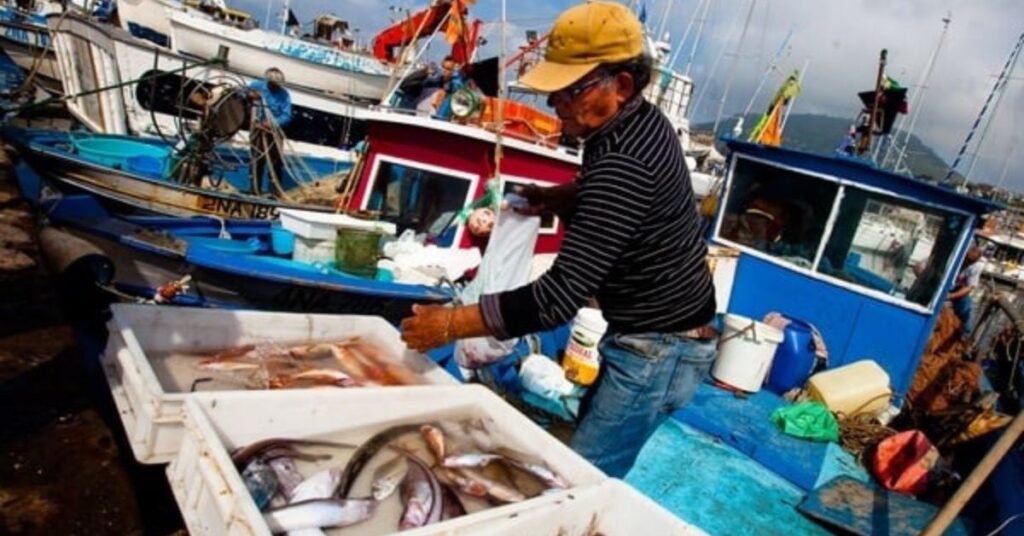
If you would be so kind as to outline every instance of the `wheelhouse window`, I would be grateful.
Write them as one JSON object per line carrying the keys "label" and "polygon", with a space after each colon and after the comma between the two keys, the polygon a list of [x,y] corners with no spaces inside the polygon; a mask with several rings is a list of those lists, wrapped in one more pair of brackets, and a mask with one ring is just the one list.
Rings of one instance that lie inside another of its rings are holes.
{"label": "wheelhouse window", "polygon": [[725,203],[725,210],[718,233],[719,238],[750,248],[789,264],[806,269],[812,268],[817,253],[823,241],[827,223],[839,188],[838,183],[784,168],[769,165],[742,157],[737,157]]}
{"label": "wheelhouse window", "polygon": [[369,194],[363,208],[379,212],[382,219],[395,223],[399,233],[411,228],[416,234],[424,234],[440,246],[449,247],[457,243],[460,227],[459,214],[470,201],[476,179],[471,175],[395,160],[379,158]]}
{"label": "wheelhouse window", "polygon": [[852,186],[845,186],[837,217],[820,263],[817,268],[819,272],[865,288],[881,292],[924,306],[929,305],[939,290],[949,262],[956,248],[965,224],[965,216],[880,193],[866,191]]}

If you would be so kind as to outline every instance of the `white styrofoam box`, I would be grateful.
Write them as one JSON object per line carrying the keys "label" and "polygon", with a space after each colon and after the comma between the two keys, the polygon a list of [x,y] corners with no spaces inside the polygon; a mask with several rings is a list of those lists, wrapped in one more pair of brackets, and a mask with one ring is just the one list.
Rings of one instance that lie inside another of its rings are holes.
{"label": "white styrofoam box", "polygon": [[292,259],[299,262],[310,263],[320,262],[321,263],[334,263],[336,259],[336,240],[332,239],[328,240],[310,239],[296,236],[292,255]]}
{"label": "white styrofoam box", "polygon": [[683,521],[621,480],[610,479],[598,485],[574,490],[551,503],[487,525],[475,525],[472,529],[460,532],[459,536],[589,536],[593,534],[608,536],[654,535],[663,536],[697,536],[706,535],[705,531]]}
{"label": "white styrofoam box", "polygon": [[279,214],[282,227],[294,233],[299,237],[321,240],[332,240],[336,238],[338,228],[351,228],[377,231],[389,235],[395,235],[397,229],[395,224],[389,222],[364,220],[341,214],[293,209],[280,209]]}
{"label": "white styrofoam box", "polygon": [[162,383],[148,356],[168,352],[200,352],[254,343],[300,344],[310,341],[336,341],[348,337],[359,336],[375,344],[413,371],[422,375],[426,383],[438,385],[456,385],[457,381],[426,357],[408,349],[401,340],[398,330],[382,318],[352,315],[326,315],[249,311],[236,311],[127,304],[116,304],[111,307],[114,316],[108,325],[109,335],[107,348],[102,358],[107,379],[135,457],[141,463],[167,463],[176,454],[182,437],[181,408],[187,393]]}
{"label": "white styrofoam box", "polygon": [[[284,391],[272,393],[248,392],[197,393],[186,398],[184,412],[185,435],[179,453],[167,468],[168,479],[190,533],[197,536],[210,534],[269,535],[269,531],[229,456],[229,450],[267,438],[307,438],[329,436],[371,429],[374,433],[395,425],[484,417],[494,425],[489,430],[494,441],[542,461],[561,475],[573,486],[593,486],[606,480],[605,475],[488,389],[478,385],[397,387],[389,389]],[[458,534],[479,523],[502,519],[548,504],[574,491],[570,489],[544,495],[520,503],[489,509],[406,533],[415,535]]]}

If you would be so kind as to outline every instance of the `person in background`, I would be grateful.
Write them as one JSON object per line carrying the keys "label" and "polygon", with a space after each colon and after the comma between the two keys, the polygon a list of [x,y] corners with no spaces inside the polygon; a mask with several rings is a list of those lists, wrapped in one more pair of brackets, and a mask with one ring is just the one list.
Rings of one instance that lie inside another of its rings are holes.
{"label": "person in background", "polygon": [[983,267],[981,262],[982,254],[981,248],[977,246],[972,246],[967,253],[962,267],[952,289],[947,297],[952,306],[954,311],[962,323],[962,336],[966,337],[970,335],[973,329],[972,318],[972,302],[971,293],[979,285]]}
{"label": "person in background", "polygon": [[568,134],[585,141],[580,177],[575,182],[549,188],[527,186],[518,193],[528,201],[528,213],[554,212],[566,221],[566,233],[554,264],[543,276],[528,285],[506,292],[482,295],[479,304],[459,307],[415,305],[412,316],[402,321],[402,339],[415,350],[438,348],[456,339],[490,335],[500,341],[565,325],[595,297],[609,326],[599,348],[602,361],[598,378],[581,403],[578,425],[569,446],[611,477],[623,477],[632,467],[643,445],[671,413],[688,402],[708,371],[716,353],[717,334],[709,324],[715,313],[715,294],[689,174],[677,136],[669,120],[641,95],[651,77],[651,59],[644,56],[644,29],[634,14],[622,3],[594,1],[572,7],[559,16],[550,35],[544,60],[519,79],[524,84],[546,94]]}
{"label": "person in background", "polygon": [[249,99],[254,102],[252,127],[250,131],[250,151],[251,161],[250,165],[253,193],[259,196],[270,189],[264,186],[264,172],[268,162],[271,175],[270,185],[280,184],[283,169],[282,142],[279,132],[288,125],[292,118],[292,106],[290,94],[283,86],[285,79],[283,72],[274,66],[265,71],[264,80],[254,80],[249,86]]}
{"label": "person in background", "polygon": [[446,119],[450,116],[450,98],[453,93],[465,86],[465,82],[460,72],[460,67],[450,55],[442,60],[439,71],[435,66],[431,66],[431,73],[425,82],[416,107],[417,111],[426,115],[436,116]]}

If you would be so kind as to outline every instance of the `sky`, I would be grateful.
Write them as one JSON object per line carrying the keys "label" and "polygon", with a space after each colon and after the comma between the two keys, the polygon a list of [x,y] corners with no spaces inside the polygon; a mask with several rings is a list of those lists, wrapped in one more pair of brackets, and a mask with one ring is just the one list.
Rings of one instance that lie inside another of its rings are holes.
{"label": "sky", "polygon": [[[948,162],[953,161],[1024,28],[1024,0],[713,0],[690,71],[696,87],[690,118],[695,123],[714,120],[731,73],[733,81],[724,104],[724,117],[746,110],[761,80],[766,80],[753,105],[753,112],[763,111],[772,93],[792,70],[808,66],[802,92],[793,105],[793,113],[813,113],[853,119],[861,107],[855,93],[873,88],[881,48],[888,49],[887,74],[909,88],[911,103],[916,98],[923,73],[943,33],[943,17],[952,16],[928,85],[921,95],[920,112],[913,132]],[[1024,83],[1024,60],[1020,60],[993,115],[970,180],[1003,186],[1024,193]],[[427,6],[428,0],[294,0],[291,8],[304,23],[320,13],[334,13],[361,30],[356,36],[367,41],[391,21],[388,7],[415,10]],[[525,30],[533,29],[543,34],[562,10],[578,3],[574,0],[507,0],[507,49],[513,50],[524,41]],[[665,27],[677,48],[701,0],[633,0],[646,5],[648,28],[657,32],[667,7],[671,7]],[[485,22],[483,33],[488,42],[483,51],[496,54],[500,40],[500,1],[479,0],[471,13]],[[230,4],[265,19],[268,0],[228,0]],[[696,33],[695,23],[676,67],[682,69]],[[973,143],[957,169],[965,174],[977,147]],[[743,27],[753,1],[754,8],[745,38],[736,55]],[[269,0],[271,18],[277,17],[284,0]],[[444,55],[443,42],[439,38],[428,53]],[[983,121],[973,139],[976,143],[987,122]],[[768,70],[780,49],[774,69]],[[837,143],[844,133],[836,132]]]}

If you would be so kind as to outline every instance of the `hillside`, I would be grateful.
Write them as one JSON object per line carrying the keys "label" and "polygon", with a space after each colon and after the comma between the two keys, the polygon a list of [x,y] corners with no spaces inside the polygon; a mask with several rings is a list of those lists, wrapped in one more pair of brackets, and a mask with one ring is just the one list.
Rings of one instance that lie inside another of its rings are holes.
{"label": "hillside", "polygon": [[[850,119],[811,114],[794,114],[789,119],[785,130],[783,143],[785,147],[814,153],[831,155],[844,137],[850,124]],[[908,166],[915,176],[932,181],[942,180],[948,170],[948,164],[915,135],[911,137],[906,159]],[[736,115],[722,122],[719,128],[719,134],[731,131],[736,123]],[[750,115],[744,119],[744,136],[747,135],[760,116]],[[695,132],[710,131],[713,123],[696,124],[690,129]],[[954,176],[960,178],[958,173]]]}

